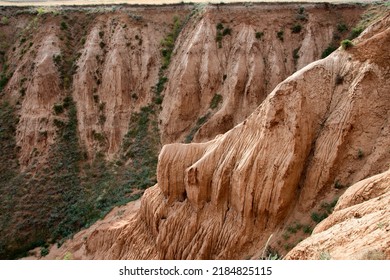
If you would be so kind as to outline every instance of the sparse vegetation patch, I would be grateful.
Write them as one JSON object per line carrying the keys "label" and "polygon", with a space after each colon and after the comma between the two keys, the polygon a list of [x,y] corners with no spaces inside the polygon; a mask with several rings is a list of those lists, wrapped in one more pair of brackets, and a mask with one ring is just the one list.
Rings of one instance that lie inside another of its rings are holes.
{"label": "sparse vegetation patch", "polygon": [[276,34],[278,39],[282,41],[284,41],[284,31],[282,30],[278,31]]}
{"label": "sparse vegetation patch", "polygon": [[218,94],[215,94],[212,100],[211,99],[210,108],[213,109],[217,108],[220,103],[221,102],[223,98],[222,95]]}
{"label": "sparse vegetation patch", "polygon": [[353,42],[348,39],[344,39],[346,40],[341,41],[341,47],[345,50],[352,48],[354,46]]}

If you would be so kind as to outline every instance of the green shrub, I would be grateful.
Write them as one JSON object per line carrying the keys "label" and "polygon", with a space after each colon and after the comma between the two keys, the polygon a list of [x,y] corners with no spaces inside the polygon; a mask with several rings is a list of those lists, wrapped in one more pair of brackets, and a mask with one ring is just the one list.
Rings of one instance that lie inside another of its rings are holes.
{"label": "green shrub", "polygon": [[338,48],[332,45],[329,45],[322,53],[321,58],[324,58],[328,56]]}
{"label": "green shrub", "polygon": [[222,33],[222,36],[231,35],[232,30],[230,30],[232,29],[228,27],[224,29]]}
{"label": "green shrub", "polygon": [[216,37],[216,41],[219,43],[222,41],[223,37],[222,33],[219,31],[218,30]]}
{"label": "green shrub", "polygon": [[346,40],[341,41],[341,45],[344,50],[346,50],[352,48],[354,46],[353,42],[348,39],[344,39]]}
{"label": "green shrub", "polygon": [[353,28],[349,37],[350,41],[351,40],[359,36],[364,30],[364,28],[362,27],[355,27],[357,28]]}
{"label": "green shrub", "polygon": [[289,226],[288,228],[287,226],[287,231],[293,234],[297,233],[297,229],[293,226]]}
{"label": "green shrub", "polygon": [[[160,43],[162,47],[161,53],[163,57],[162,69],[166,69],[169,66],[173,50],[174,50],[174,45],[177,38],[178,37],[183,26],[180,20],[176,15],[173,19],[174,23],[174,26],[172,32],[168,33],[166,37],[162,39]],[[142,44],[142,40],[140,40],[139,43]]]}
{"label": "green shrub", "polygon": [[64,108],[62,104],[55,104],[53,107],[54,112],[57,116],[58,115],[64,112]]}
{"label": "green shrub", "polygon": [[285,232],[285,233],[282,234],[282,236],[284,240],[288,240],[290,237],[290,235],[289,234]]}
{"label": "green shrub", "polygon": [[364,157],[364,153],[359,147],[357,155],[358,159],[362,159]]}
{"label": "green shrub", "polygon": [[196,125],[192,128],[190,132],[185,138],[184,143],[190,143],[195,135],[195,134],[200,128],[209,118],[211,114],[208,111],[208,113],[203,116],[202,116],[197,120]]}
{"label": "green shrub", "polygon": [[9,23],[9,19],[5,16],[4,15],[1,19],[1,24],[4,25],[8,25]]}
{"label": "green shrub", "polygon": [[65,127],[65,123],[61,120],[57,119],[54,119],[53,122],[54,126],[55,126],[60,129],[64,127]]}
{"label": "green shrub", "polygon": [[215,94],[210,103],[210,108],[213,109],[217,108],[219,104],[222,100],[223,99],[222,95],[218,94]]}
{"label": "green shrub", "polygon": [[60,29],[63,30],[67,30],[68,28],[67,24],[65,23],[67,22],[62,21],[60,24]]}
{"label": "green shrub", "polygon": [[1,72],[0,75],[0,92],[1,92],[8,82],[9,78],[8,75],[7,75],[3,72]]}
{"label": "green shrub", "polygon": [[309,225],[304,225],[303,228],[303,232],[306,234],[311,234],[313,230]]}
{"label": "green shrub", "polygon": [[295,24],[291,29],[292,33],[300,33],[302,29],[302,26],[299,24]]}
{"label": "green shrub", "polygon": [[43,257],[49,254],[49,249],[46,247],[41,247],[40,252],[41,257]]}
{"label": "green shrub", "polygon": [[342,33],[348,30],[348,28],[346,24],[344,23],[339,23],[337,26],[337,28],[338,32]]}
{"label": "green shrub", "polygon": [[284,31],[282,30],[279,31],[275,34],[277,34],[277,38],[282,41],[284,41]]}
{"label": "green shrub", "polygon": [[300,56],[299,57],[298,51],[299,53],[299,48],[295,49],[293,51],[293,57],[294,61],[298,60]]}
{"label": "green shrub", "polygon": [[224,27],[222,23],[218,23],[216,26],[217,31],[218,30],[220,30],[224,29]]}
{"label": "green shrub", "polygon": [[165,84],[168,80],[168,78],[164,76],[160,76],[158,82],[156,86],[156,91],[157,95],[160,95],[164,89]]}
{"label": "green shrub", "polygon": [[322,213],[313,212],[311,215],[312,220],[316,223],[320,223],[323,220],[329,216],[327,215],[329,214],[325,213],[320,214]]}
{"label": "green shrub", "polygon": [[341,189],[345,187],[345,186],[341,184],[339,180],[336,180],[334,186],[336,189]]}
{"label": "green shrub", "polygon": [[264,35],[264,33],[262,32],[256,32],[255,35],[256,39],[261,39]]}

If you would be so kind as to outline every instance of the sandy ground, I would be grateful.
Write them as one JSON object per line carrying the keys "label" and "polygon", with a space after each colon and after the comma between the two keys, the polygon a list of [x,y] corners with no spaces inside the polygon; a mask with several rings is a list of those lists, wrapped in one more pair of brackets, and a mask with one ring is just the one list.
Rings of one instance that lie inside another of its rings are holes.
{"label": "sandy ground", "polygon": [[0,6],[46,6],[69,5],[88,5],[111,4],[124,4],[122,3],[131,4],[163,4],[188,3],[221,3],[246,2],[250,3],[273,2],[324,2],[341,3],[354,2],[352,3],[361,2],[375,2],[372,0],[289,0],[285,1],[265,0],[239,0],[241,1],[233,0],[183,0],[185,1],[179,0],[86,0],[82,1],[70,0],[39,0],[35,1],[21,0],[10,0],[6,1],[0,1]]}

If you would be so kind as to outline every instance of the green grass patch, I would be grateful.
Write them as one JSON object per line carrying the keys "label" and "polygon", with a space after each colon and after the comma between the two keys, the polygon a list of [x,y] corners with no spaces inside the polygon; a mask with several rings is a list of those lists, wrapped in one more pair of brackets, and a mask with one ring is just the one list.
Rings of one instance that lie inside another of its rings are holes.
{"label": "green grass patch", "polygon": [[352,48],[354,46],[353,42],[348,39],[344,39],[346,40],[341,41],[341,47],[345,50]]}
{"label": "green grass patch", "polygon": [[210,108],[213,109],[217,108],[220,103],[221,103],[223,99],[222,95],[218,94],[215,94],[210,103]]}

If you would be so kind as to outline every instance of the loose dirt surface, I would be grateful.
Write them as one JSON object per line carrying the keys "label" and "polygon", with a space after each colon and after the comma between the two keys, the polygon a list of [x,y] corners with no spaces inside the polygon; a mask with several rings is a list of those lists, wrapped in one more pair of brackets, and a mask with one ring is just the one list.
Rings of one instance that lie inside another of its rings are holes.
{"label": "loose dirt surface", "polygon": [[[275,2],[284,2],[282,1],[265,0],[257,1],[249,1],[245,0],[239,1],[226,0],[222,1],[218,0],[205,0],[189,1],[167,0],[146,0],[142,1],[136,0],[94,0],[76,1],[72,0],[50,1],[43,0],[35,1],[12,0],[10,1],[0,1],[0,6],[40,6],[73,5],[97,5],[120,4],[124,4],[143,5],[141,4],[152,5],[172,4],[181,3],[235,3],[248,3]],[[352,3],[361,2],[368,3],[374,1],[366,0],[362,0],[358,1],[352,0],[326,0],[328,1],[320,0],[290,0],[289,2],[313,2],[317,3],[321,2],[338,3]]]}

